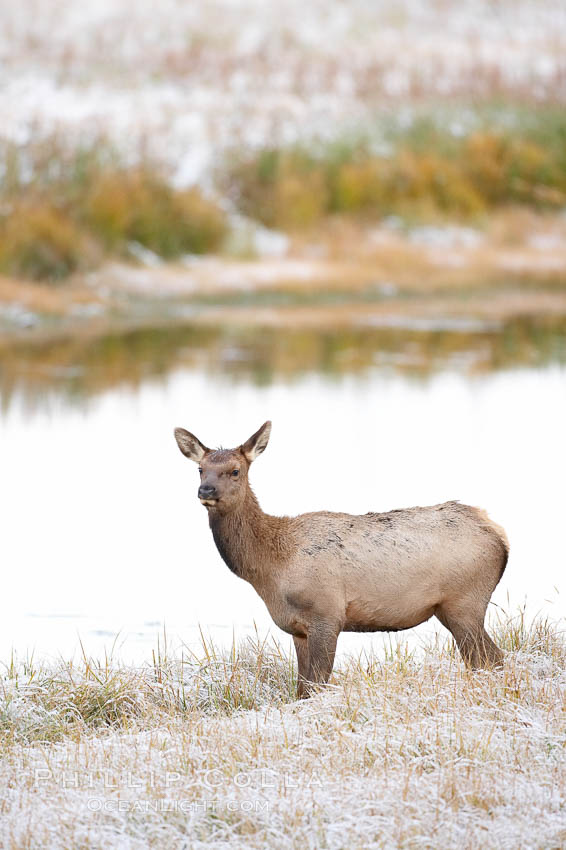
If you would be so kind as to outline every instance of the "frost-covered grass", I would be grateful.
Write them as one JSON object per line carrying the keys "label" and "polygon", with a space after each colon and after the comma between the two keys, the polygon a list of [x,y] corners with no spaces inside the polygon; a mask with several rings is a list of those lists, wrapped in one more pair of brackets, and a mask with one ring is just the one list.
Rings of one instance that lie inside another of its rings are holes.
{"label": "frost-covered grass", "polygon": [[2,85],[0,89],[1,135],[20,143],[61,132],[76,140],[106,135],[128,153],[144,139],[150,154],[167,159],[181,181],[203,180],[220,152],[237,144],[247,147],[292,143],[317,135],[327,139],[343,128],[371,121],[376,110],[387,109],[405,123],[410,122],[414,105],[425,102],[461,104],[450,125],[456,134],[478,103],[496,100],[498,107],[507,102],[564,104],[566,97],[566,8],[561,0],[464,0],[455,4],[439,0],[402,0],[393,4],[382,0],[344,0],[330,4],[324,0],[211,0],[205,3],[162,0],[157,11],[151,0],[24,0],[3,4],[1,49]]}
{"label": "frost-covered grass", "polygon": [[414,652],[394,641],[385,653],[342,661],[328,686],[309,701],[294,702],[295,665],[276,644],[250,642],[225,655],[206,644],[200,656],[172,659],[159,655],[139,670],[91,660],[49,667],[9,663],[1,682],[0,845],[12,848],[40,848],[321,847],[559,848],[566,840],[566,641],[559,627],[540,620],[527,625],[520,614],[491,625],[498,641],[508,652],[503,672],[466,672],[449,641],[436,640]]}

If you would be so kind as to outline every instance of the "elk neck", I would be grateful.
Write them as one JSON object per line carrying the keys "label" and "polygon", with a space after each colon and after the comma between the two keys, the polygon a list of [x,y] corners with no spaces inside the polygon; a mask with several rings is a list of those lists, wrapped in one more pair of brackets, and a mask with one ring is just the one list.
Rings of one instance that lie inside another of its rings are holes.
{"label": "elk neck", "polygon": [[256,586],[263,583],[266,578],[289,558],[293,547],[289,528],[290,518],[272,516],[263,512],[253,491],[248,486],[244,501],[239,507],[225,514],[221,514],[216,511],[209,512],[209,524],[219,553],[232,572]]}

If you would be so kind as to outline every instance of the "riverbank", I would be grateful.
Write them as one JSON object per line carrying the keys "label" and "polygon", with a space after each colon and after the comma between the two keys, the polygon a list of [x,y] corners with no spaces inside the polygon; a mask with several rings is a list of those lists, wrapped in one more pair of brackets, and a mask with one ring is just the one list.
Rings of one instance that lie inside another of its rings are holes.
{"label": "riverbank", "polygon": [[540,215],[516,210],[496,215],[485,230],[449,225],[407,227],[394,218],[372,228],[337,218],[305,236],[287,239],[252,259],[238,259],[228,256],[186,256],[182,263],[166,264],[149,252],[136,264],[113,263],[88,274],[77,275],[58,285],[0,278],[0,346],[17,340],[40,341],[85,334],[98,335],[121,329],[196,323],[200,326],[240,325],[254,327],[332,328],[349,326],[388,327],[401,323],[412,327],[437,321],[499,323],[521,316],[566,316],[566,219],[560,215]]}
{"label": "riverbank", "polygon": [[101,847],[101,842],[126,848],[197,846],[296,847],[300,846],[407,847],[423,846],[500,848],[561,846],[566,835],[564,729],[566,643],[562,629],[540,620],[527,626],[521,614],[492,623],[492,632],[507,654],[504,672],[467,672],[444,636],[414,652],[394,640],[385,654],[350,659],[334,672],[330,685],[309,701],[294,702],[295,666],[281,646],[253,642],[222,655],[207,643],[200,655],[173,660],[158,654],[142,668],[124,668],[107,659],[103,664],[86,658],[50,668],[10,662],[2,676],[0,707],[2,812],[0,842],[13,848]]}

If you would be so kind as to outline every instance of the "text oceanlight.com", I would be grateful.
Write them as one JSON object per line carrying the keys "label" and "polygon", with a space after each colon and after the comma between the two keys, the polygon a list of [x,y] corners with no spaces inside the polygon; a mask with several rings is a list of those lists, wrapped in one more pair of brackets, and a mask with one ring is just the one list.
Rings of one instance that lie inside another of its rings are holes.
{"label": "text oceanlight.com", "polygon": [[178,812],[195,814],[209,812],[215,813],[223,811],[254,812],[269,812],[269,803],[265,800],[211,800],[139,799],[135,800],[90,798],[87,802],[88,811],[98,812]]}

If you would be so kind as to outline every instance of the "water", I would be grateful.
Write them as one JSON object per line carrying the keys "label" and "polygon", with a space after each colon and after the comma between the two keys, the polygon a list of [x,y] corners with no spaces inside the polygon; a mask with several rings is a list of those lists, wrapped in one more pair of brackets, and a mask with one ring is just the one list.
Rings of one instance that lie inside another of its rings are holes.
{"label": "water", "polygon": [[[256,628],[290,642],[275,626],[253,588],[231,574],[214,548],[204,508],[197,502],[197,468],[180,454],[172,437],[173,426],[185,426],[208,445],[237,445],[269,418],[274,421],[271,442],[252,470],[251,479],[264,510],[275,513],[296,513],[324,508],[359,513],[456,499],[483,507],[508,530],[512,557],[493,601],[507,610],[525,602],[530,613],[541,611],[554,618],[566,616],[566,539],[564,532],[566,465],[566,375],[563,332],[545,330],[520,345],[510,346],[502,334],[487,335],[437,333],[431,350],[426,334],[375,333],[363,342],[349,335],[331,344],[318,335],[273,337],[223,334],[204,339],[193,331],[171,332],[169,351],[162,343],[167,331],[152,331],[153,345],[141,345],[134,336],[5,352],[1,361],[3,414],[0,418],[0,462],[4,607],[0,657],[7,660],[13,648],[20,655],[69,657],[84,650],[99,657],[106,650],[127,660],[148,658],[165,630],[171,648],[196,647],[200,629],[223,646]],[[384,640],[381,636],[342,635],[339,646],[342,652]],[[431,626],[413,632],[414,640]]]}

